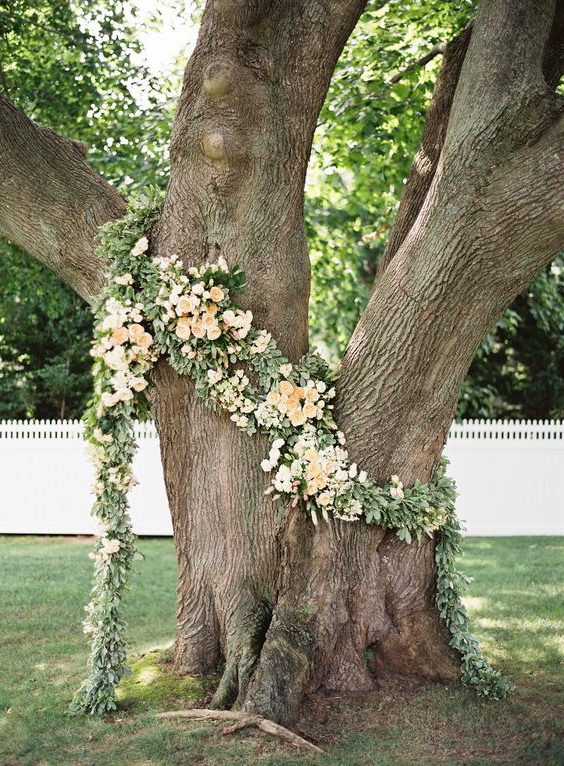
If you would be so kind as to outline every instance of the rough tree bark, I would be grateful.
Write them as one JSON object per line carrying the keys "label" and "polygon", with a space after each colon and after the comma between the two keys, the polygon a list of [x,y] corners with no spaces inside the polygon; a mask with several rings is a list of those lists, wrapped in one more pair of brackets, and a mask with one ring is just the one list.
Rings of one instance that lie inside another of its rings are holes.
{"label": "rough tree bark", "polygon": [[[353,457],[380,482],[396,472],[407,483],[428,480],[440,454],[452,417],[458,390],[480,340],[510,302],[564,244],[564,195],[560,182],[564,161],[562,109],[554,90],[562,71],[563,3],[548,0],[483,0],[472,28],[448,48],[423,139],[373,295],[347,350],[338,382],[338,415]],[[185,672],[204,673],[226,662],[213,705],[236,706],[286,724],[296,719],[303,696],[316,688],[367,690],[379,673],[403,673],[437,680],[457,677],[457,660],[434,608],[434,541],[407,545],[385,530],[338,522],[315,529],[298,510],[279,509],[263,494],[268,482],[258,467],[267,450],[264,440],[244,438],[227,419],[207,412],[195,398],[193,387],[163,363],[157,369],[154,403],[179,564],[176,667]],[[337,59],[365,1],[208,0],[195,53],[188,64],[171,143],[171,176],[163,213],[152,234],[151,253],[179,254],[186,264],[221,254],[247,271],[245,305],[253,310],[257,324],[273,333],[285,353],[295,361],[306,351],[309,268],[303,221],[303,186],[315,124]],[[48,264],[88,299],[102,284],[101,266],[92,256],[97,226],[124,213],[124,200],[90,170],[76,144],[35,126],[5,98],[0,103],[0,232]],[[364,656],[370,647],[373,659],[369,669]]]}

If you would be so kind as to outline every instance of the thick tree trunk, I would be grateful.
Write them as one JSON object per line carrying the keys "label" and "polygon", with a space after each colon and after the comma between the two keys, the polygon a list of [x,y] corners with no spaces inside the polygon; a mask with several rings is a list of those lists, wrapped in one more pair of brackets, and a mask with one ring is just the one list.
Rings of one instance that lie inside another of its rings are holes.
{"label": "thick tree trunk", "polygon": [[[225,668],[213,705],[237,705],[283,723],[294,721],[304,694],[321,686],[337,690],[371,690],[377,674],[400,673],[436,680],[454,680],[458,674],[458,659],[435,609],[434,541],[406,545],[391,532],[338,522],[315,529],[299,509],[276,508],[263,494],[267,482],[256,468],[268,449],[261,438],[250,443],[225,420],[205,412],[190,388],[164,368],[160,370],[156,411],[175,531],[180,574],[176,665],[187,672],[203,673],[224,658]],[[397,472],[407,481],[428,480],[441,452],[460,385],[478,342],[513,296],[554,251],[561,232],[546,234],[535,259],[530,256],[531,242],[518,224],[520,192],[554,220],[555,214],[537,192],[532,168],[542,164],[553,172],[563,159],[553,155],[555,141],[552,112],[541,106],[535,118],[547,133],[532,147],[509,146],[492,168],[492,141],[505,142],[508,134],[503,118],[493,122],[493,136],[474,114],[473,125],[449,118],[459,75],[468,89],[478,76],[478,45],[491,44],[480,24],[472,36],[466,74],[463,67],[469,31],[446,59],[445,72],[426,135],[433,157],[429,176],[412,175],[386,267],[347,354],[339,383],[339,422],[349,437],[352,455],[380,481]],[[257,323],[272,332],[292,360],[306,349],[307,264],[302,225],[302,184],[317,110],[327,85],[327,75],[308,78],[309,89],[280,86],[270,73],[290,70],[294,78],[313,63],[319,39],[313,36],[301,62],[284,47],[284,22],[276,17],[276,41],[271,32],[272,16],[258,15],[250,26],[227,31],[212,15],[204,21],[201,40],[188,71],[172,146],[173,166],[167,204],[154,240],[158,251],[180,253],[187,262],[220,252],[245,268],[250,279],[244,302],[254,311]],[[531,81],[510,93],[517,109],[525,109]],[[492,252],[502,248],[512,260],[511,272]],[[539,34],[549,34],[548,16],[535,22]],[[500,226],[493,225],[490,209],[508,217]],[[488,137],[468,150],[473,131]],[[511,24],[509,34],[518,43],[522,28]],[[270,55],[254,47],[259,32]],[[490,225],[488,242],[481,236],[486,218]],[[242,113],[237,107],[244,98],[252,107]],[[240,51],[254,50],[252,66]],[[451,214],[445,201],[457,200]],[[479,204],[486,194],[490,205]]]}
{"label": "thick tree trunk", "polygon": [[[561,185],[564,149],[561,107],[553,92],[562,66],[562,3],[546,0],[483,0],[472,30],[447,51],[443,74],[431,111],[421,154],[406,186],[405,197],[371,301],[348,347],[338,382],[338,421],[347,435],[350,455],[379,482],[397,472],[406,484],[429,479],[440,455],[461,383],[479,341],[510,302],[564,243],[564,198]],[[202,674],[225,663],[214,706],[236,705],[286,724],[296,719],[303,696],[321,686],[338,690],[370,690],[379,674],[400,673],[439,681],[457,678],[458,661],[434,607],[434,540],[405,545],[391,531],[340,521],[315,528],[300,510],[281,507],[263,494],[269,482],[258,466],[268,450],[264,439],[242,436],[228,419],[205,410],[191,386],[163,362],[158,365],[153,401],[174,528],[179,571],[176,667],[184,672]],[[256,324],[269,330],[292,361],[306,351],[309,269],[303,223],[303,186],[315,123],[337,58],[362,9],[363,1],[209,0],[197,46],[188,66],[171,144],[171,178],[162,217],[152,233],[151,254],[178,254],[186,264],[220,255],[247,271],[244,305],[253,310]],[[123,200],[90,170],[74,144],[34,125],[4,99],[0,99],[0,231],[55,269],[89,299],[103,281],[102,265],[91,255],[97,226],[125,211]]]}
{"label": "thick tree trunk", "polygon": [[[373,668],[451,680],[457,676],[457,661],[434,609],[434,563],[432,543],[406,547],[385,531],[340,523],[316,530],[300,510],[276,506],[263,494],[269,482],[257,468],[268,450],[265,440],[242,437],[227,419],[207,412],[189,385],[161,366],[154,405],[174,527],[180,576],[176,660],[177,670],[203,674],[223,660],[226,666],[213,705],[236,704],[287,724],[296,717],[304,693],[322,685],[332,689],[370,689],[375,685],[365,657],[368,648],[378,645]],[[301,11],[280,9],[277,14],[253,16],[253,23],[234,30],[209,10],[203,21],[200,41],[187,72],[171,149],[173,164],[167,202],[152,242],[158,253],[179,253],[186,263],[221,254],[246,270],[249,282],[244,298],[258,325],[272,332],[289,358],[296,361],[307,349],[307,306],[309,274],[303,226],[303,183],[316,119],[336,59],[357,14],[343,20],[333,8],[333,19],[321,14],[302,49],[298,34],[286,36],[285,29],[300,29]]]}

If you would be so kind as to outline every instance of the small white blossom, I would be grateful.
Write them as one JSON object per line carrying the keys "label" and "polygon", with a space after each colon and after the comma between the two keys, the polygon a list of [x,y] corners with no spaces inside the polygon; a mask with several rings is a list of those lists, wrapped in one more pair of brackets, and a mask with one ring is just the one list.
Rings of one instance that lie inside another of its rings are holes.
{"label": "small white blossom", "polygon": [[293,368],[291,363],[287,363],[285,364],[284,364],[279,367],[279,371],[281,375],[287,378],[291,373]]}
{"label": "small white blossom", "polygon": [[125,273],[114,277],[113,280],[116,284],[124,286],[131,285],[133,284],[133,278],[131,274]]}
{"label": "small white blossom", "polygon": [[139,239],[131,250],[131,255],[135,256],[139,256],[146,252],[149,244],[146,236],[144,236]]}

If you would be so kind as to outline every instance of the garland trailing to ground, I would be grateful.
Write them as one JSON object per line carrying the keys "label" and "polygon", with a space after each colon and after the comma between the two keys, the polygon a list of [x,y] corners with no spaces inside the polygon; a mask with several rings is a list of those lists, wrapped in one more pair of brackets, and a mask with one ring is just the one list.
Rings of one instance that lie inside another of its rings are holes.
{"label": "garland trailing to ground", "polygon": [[455,489],[442,463],[431,483],[405,488],[397,475],[385,486],[378,486],[348,458],[344,436],[335,423],[332,403],[335,391],[327,364],[315,353],[309,353],[293,365],[282,355],[269,332],[252,327],[253,314],[238,307],[233,296],[244,286],[244,276],[238,268],[229,268],[224,260],[184,270],[177,257],[149,258],[146,234],[159,213],[157,197],[136,200],[126,218],[103,227],[98,255],[108,262],[108,283],[95,308],[97,321],[93,348],[95,389],[93,403],[86,415],[86,435],[96,471],[94,514],[100,525],[100,536],[94,553],[95,575],[91,601],[86,608],[85,633],[92,635],[91,672],[75,697],[75,709],[102,714],[115,708],[115,687],[127,669],[121,603],[136,550],[126,496],[134,481],[130,467],[135,450],[134,421],[146,408],[145,392],[153,365],[162,355],[178,373],[192,377],[198,394],[211,409],[227,411],[237,427],[250,435],[259,431],[267,434],[272,447],[260,466],[272,479],[267,491],[289,507],[303,506],[315,525],[335,519],[351,522],[360,521],[393,529],[405,543],[437,533],[437,607],[452,635],[451,644],[462,656],[462,682],[474,686],[481,695],[494,700],[506,696],[509,686],[482,656],[477,640],[469,633],[468,618],[459,597],[466,579],[456,571],[455,560],[460,544],[460,528],[454,511]]}

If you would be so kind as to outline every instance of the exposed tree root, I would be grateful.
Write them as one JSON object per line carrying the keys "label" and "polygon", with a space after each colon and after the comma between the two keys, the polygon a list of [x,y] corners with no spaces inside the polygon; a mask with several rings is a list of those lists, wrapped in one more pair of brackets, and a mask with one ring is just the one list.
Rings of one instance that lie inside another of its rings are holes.
{"label": "exposed tree root", "polygon": [[226,735],[231,734],[238,730],[249,727],[255,727],[270,735],[278,737],[297,747],[305,748],[316,752],[323,753],[322,749],[296,734],[274,722],[259,715],[249,714],[242,712],[227,710],[201,709],[172,711],[156,714],[160,718],[187,718],[197,720],[207,720],[234,721],[233,725],[225,727],[221,734]]}

